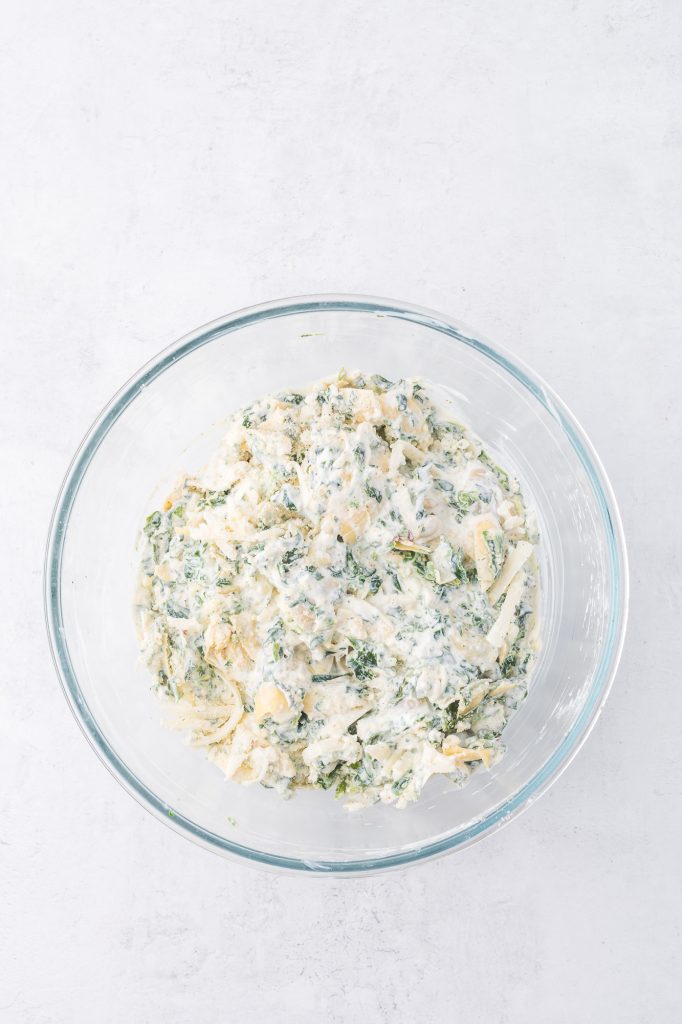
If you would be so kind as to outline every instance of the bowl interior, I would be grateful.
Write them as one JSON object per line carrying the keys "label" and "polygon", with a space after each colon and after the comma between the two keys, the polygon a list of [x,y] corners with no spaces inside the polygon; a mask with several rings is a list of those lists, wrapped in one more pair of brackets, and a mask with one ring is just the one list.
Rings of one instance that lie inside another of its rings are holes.
{"label": "bowl interior", "polygon": [[[56,518],[50,578],[50,612],[57,655],[70,699],[92,740],[125,783],[156,812],[214,848],[294,867],[356,869],[406,861],[468,840],[507,817],[560,769],[588,727],[604,697],[613,670],[624,599],[619,582],[620,556],[600,478],[575,428],[552,396],[496,353],[446,324],[416,312],[353,303],[327,302],[272,308],[207,327],[164,354],[119,395],[85,443],[66,486]],[[160,724],[163,710],[151,692],[148,671],[139,663],[132,619],[136,535],[145,515],[154,508],[179,472],[197,470],[219,440],[226,415],[257,397],[337,372],[342,366],[380,373],[392,379],[420,374],[435,383],[438,395],[520,479],[527,502],[536,508],[541,536],[542,650],[527,698],[505,731],[506,756],[491,771],[478,771],[466,787],[458,790],[441,777],[431,780],[418,803],[402,811],[379,806],[351,814],[327,792],[300,792],[287,802],[260,786],[244,788],[225,780],[219,770]]]}

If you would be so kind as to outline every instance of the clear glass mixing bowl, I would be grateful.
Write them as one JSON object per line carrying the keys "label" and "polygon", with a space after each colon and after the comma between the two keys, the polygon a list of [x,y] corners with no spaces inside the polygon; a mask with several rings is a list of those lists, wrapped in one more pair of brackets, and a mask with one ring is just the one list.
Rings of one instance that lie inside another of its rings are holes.
{"label": "clear glass mixing bowl", "polygon": [[[50,530],[45,575],[47,625],[63,690],[84,733],[111,773],[149,810],[179,832],[217,852],[276,867],[311,872],[360,873],[408,864],[466,846],[502,825],[544,791],[569,763],[595,722],[613,680],[622,645],[627,609],[627,566],[622,528],[610,485],[588,439],[558,397],[526,367],[448,318],[418,307],[372,298],[333,295],[274,302],[231,314],[186,336],[146,365],[109,403],[83,441],[61,489]],[[288,802],[260,786],[245,788],[226,781],[217,768],[159,724],[162,712],[138,657],[132,619],[135,538],[143,519],[178,471],[198,469],[219,439],[225,415],[256,398],[337,372],[343,366],[396,378],[421,374],[438,385],[442,398],[520,478],[527,499],[537,510],[541,539],[543,646],[528,697],[505,731],[506,756],[491,771],[478,771],[464,789],[455,789],[443,776],[431,780],[419,802],[402,811],[381,805],[351,814],[329,792],[299,792]]]}

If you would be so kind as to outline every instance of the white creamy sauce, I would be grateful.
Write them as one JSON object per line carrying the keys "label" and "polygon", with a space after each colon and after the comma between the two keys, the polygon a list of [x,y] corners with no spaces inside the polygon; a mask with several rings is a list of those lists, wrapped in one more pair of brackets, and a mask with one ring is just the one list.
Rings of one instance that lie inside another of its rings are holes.
{"label": "white creamy sauce", "polygon": [[432,402],[425,382],[344,373],[298,392],[265,398],[236,413],[218,450],[200,474],[185,478],[144,524],[136,613],[142,653],[172,714],[170,724],[185,731],[232,780],[269,786],[286,796],[302,785],[334,790],[352,808],[380,801],[401,807],[417,798],[430,776],[443,773],[459,785],[480,765],[488,767],[502,755],[500,733],[525,694],[536,645],[537,574],[534,530],[515,480],[488,457],[480,442]]}

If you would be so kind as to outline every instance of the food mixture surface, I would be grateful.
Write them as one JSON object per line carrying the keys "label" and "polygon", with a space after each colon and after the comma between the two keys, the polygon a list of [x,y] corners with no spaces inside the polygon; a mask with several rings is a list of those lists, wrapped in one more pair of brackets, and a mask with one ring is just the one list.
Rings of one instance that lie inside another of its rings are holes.
{"label": "food mixture surface", "polygon": [[535,527],[514,478],[494,462],[468,428],[449,419],[429,396],[428,382],[412,379],[392,383],[380,376],[344,372],[299,391],[264,398],[233,415],[220,447],[200,474],[184,478],[144,525],[136,613],[142,651],[174,726],[184,730],[233,781],[270,786],[286,797],[299,787],[329,788],[354,808],[380,801],[401,807],[418,797],[430,776],[441,773],[461,785],[476,768],[491,766],[504,752],[499,736],[525,693],[537,645],[536,612],[538,587]]}

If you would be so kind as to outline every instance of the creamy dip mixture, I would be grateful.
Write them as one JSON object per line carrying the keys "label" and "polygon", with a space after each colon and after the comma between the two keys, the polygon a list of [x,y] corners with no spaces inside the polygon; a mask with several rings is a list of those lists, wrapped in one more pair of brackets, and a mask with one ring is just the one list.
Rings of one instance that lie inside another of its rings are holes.
{"label": "creamy dip mixture", "polygon": [[148,515],[142,534],[136,614],[142,652],[174,724],[236,783],[260,783],[288,797],[298,787],[330,788],[353,809],[379,801],[403,806],[419,797],[428,778],[438,773],[461,785],[475,769],[493,764],[502,755],[501,732],[526,692],[535,652],[538,581],[533,518],[525,506],[516,480],[495,462],[465,426],[451,420],[429,396],[428,382],[412,379],[392,383],[380,376],[346,372],[295,392],[266,397],[233,415],[220,447],[200,474],[183,478],[162,507]]}

